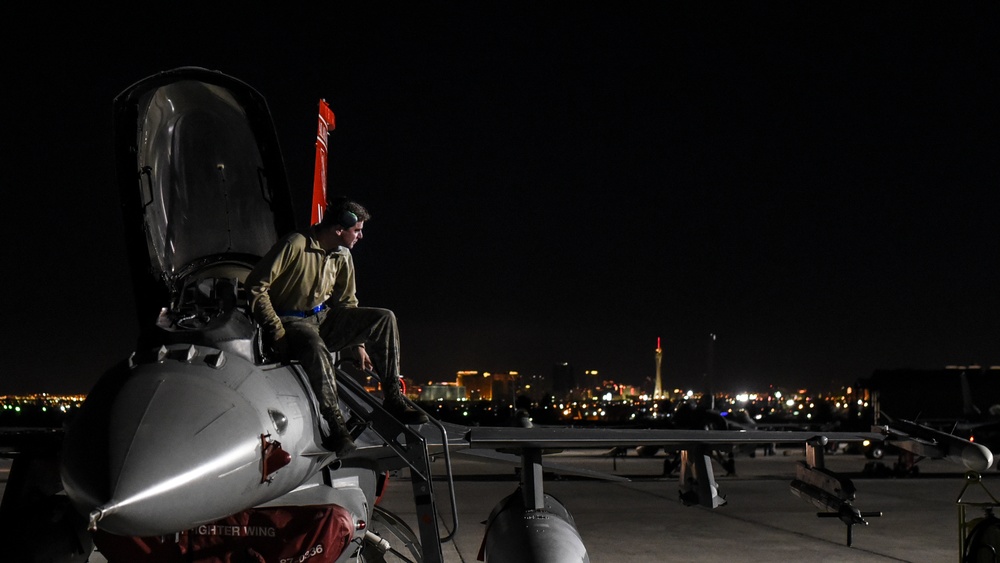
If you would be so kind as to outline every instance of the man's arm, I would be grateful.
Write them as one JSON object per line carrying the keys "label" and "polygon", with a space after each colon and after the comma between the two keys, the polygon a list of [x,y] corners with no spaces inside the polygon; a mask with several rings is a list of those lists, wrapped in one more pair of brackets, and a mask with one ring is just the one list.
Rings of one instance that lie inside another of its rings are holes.
{"label": "man's arm", "polygon": [[246,288],[250,297],[251,310],[255,318],[260,325],[267,341],[274,345],[282,341],[285,333],[284,327],[272,303],[270,291],[273,282],[294,259],[294,249],[287,239],[276,244],[256,265],[246,280]]}
{"label": "man's arm", "polygon": [[355,272],[352,255],[348,249],[342,247],[336,256],[337,261],[336,268],[336,276],[331,294],[327,301],[328,306],[332,308],[341,307],[357,307],[359,302],[356,295]]}
{"label": "man's arm", "polygon": [[[332,308],[343,307],[358,307],[358,300],[356,296],[355,271],[352,254],[345,248],[339,251],[336,275],[332,292],[330,297],[327,301],[328,306]],[[349,346],[345,349],[353,358],[362,369],[374,371],[374,365],[366,351],[364,343],[360,343]]]}

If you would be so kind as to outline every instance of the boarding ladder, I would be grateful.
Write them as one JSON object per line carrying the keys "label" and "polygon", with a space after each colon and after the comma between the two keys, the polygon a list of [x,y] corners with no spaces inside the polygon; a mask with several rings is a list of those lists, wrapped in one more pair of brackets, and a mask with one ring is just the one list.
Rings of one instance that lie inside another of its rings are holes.
{"label": "boarding ladder", "polygon": [[[336,380],[339,388],[339,398],[348,405],[352,415],[347,422],[355,439],[366,429],[372,430],[388,445],[409,468],[419,531],[423,563],[444,563],[441,543],[452,540],[457,529],[457,513],[447,433],[443,425],[433,417],[428,416],[429,424],[435,424],[441,433],[453,522],[451,531],[447,537],[440,537],[435,496],[433,491],[430,459],[426,439],[412,427],[402,423],[386,411],[380,402],[370,395],[355,377],[338,367]],[[365,375],[379,379],[373,372],[364,371]],[[405,467],[401,463],[391,469]],[[415,408],[420,408],[406,399]]]}

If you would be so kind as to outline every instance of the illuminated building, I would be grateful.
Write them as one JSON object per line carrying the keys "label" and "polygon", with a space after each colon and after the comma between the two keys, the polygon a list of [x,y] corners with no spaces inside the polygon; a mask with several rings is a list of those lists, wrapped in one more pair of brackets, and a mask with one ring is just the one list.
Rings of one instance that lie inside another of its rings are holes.
{"label": "illuminated building", "polygon": [[460,371],[458,375],[458,385],[465,388],[468,399],[474,401],[484,400],[489,401],[514,401],[517,390],[518,372],[514,371],[504,372],[488,372],[468,371]]}
{"label": "illuminated building", "polygon": [[491,382],[489,378],[489,374],[481,374],[477,371],[459,371],[457,374],[457,384],[465,389],[467,398],[472,401],[491,400],[492,396]]}
{"label": "illuminated building", "polygon": [[433,383],[422,386],[418,399],[419,401],[462,401],[467,400],[466,388],[455,383]]}

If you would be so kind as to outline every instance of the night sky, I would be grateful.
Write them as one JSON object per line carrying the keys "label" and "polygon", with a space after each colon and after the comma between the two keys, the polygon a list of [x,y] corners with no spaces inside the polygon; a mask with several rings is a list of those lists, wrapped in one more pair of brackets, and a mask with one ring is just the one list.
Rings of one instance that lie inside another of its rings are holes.
{"label": "night sky", "polygon": [[879,369],[1000,364],[1000,87],[998,4],[828,3],[673,3],[601,4],[564,10],[514,3],[455,2],[406,9],[322,10],[299,16],[271,13],[255,17],[215,11],[48,14],[7,21],[4,37],[3,204],[4,357],[0,393],[87,391],[105,368],[132,352],[137,331],[112,154],[112,98],[150,74],[188,64],[221,71],[251,84],[269,101],[302,225],[307,220],[318,98],[326,98],[338,118],[331,138],[330,193],[351,195],[374,214],[355,253],[361,304],[392,308],[402,331],[402,373],[419,380],[443,380],[464,369],[548,374],[557,362],[637,385],[655,375],[654,348],[662,337],[665,385],[705,388],[709,334],[714,334],[715,388],[736,391],[778,386],[837,388]]}

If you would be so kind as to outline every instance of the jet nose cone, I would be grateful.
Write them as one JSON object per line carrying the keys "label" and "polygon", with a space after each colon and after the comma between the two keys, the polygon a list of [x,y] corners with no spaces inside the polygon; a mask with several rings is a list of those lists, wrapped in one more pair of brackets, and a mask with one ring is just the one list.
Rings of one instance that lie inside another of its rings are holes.
{"label": "jet nose cone", "polygon": [[[172,533],[229,515],[245,507],[247,490],[260,481],[260,469],[262,424],[256,409],[241,395],[218,378],[206,377],[192,366],[168,362],[138,366],[114,395],[106,422],[106,446],[92,434],[101,432],[92,421],[87,431],[67,434],[75,445],[64,451],[64,479],[68,493],[80,512],[87,514],[98,513],[93,522],[101,529],[120,535],[151,536]],[[106,455],[106,471],[81,470],[96,453]]]}

